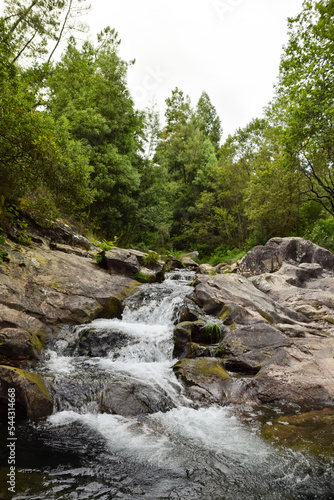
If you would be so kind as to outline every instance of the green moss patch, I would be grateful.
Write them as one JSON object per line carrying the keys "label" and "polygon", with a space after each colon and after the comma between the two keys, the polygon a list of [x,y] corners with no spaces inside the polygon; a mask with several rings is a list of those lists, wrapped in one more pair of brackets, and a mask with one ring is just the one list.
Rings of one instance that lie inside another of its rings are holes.
{"label": "green moss patch", "polygon": [[330,408],[313,411],[296,415],[279,417],[268,422],[262,427],[262,436],[266,439],[278,444],[292,449],[295,451],[307,452],[319,456],[334,457],[334,409]]}

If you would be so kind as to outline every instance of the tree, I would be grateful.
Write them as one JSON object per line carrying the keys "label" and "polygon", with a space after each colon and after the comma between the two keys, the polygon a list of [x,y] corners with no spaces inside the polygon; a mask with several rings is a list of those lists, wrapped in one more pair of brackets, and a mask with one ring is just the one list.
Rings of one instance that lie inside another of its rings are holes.
{"label": "tree", "polygon": [[216,110],[212,104],[208,95],[206,92],[202,92],[201,96],[197,104],[195,114],[196,118],[199,128],[203,131],[205,135],[211,142],[217,151],[219,148],[222,133],[221,122],[219,117],[217,114]]}
{"label": "tree", "polygon": [[50,196],[57,200],[58,206],[62,206],[73,213],[91,200],[91,193],[89,185],[89,175],[90,169],[81,144],[69,139],[68,134],[67,123],[63,121],[56,125],[52,119],[36,109],[35,97],[26,79],[21,78],[17,68],[12,61],[12,48],[11,37],[5,28],[5,24],[2,19],[0,23],[1,35],[0,82],[0,195],[7,200],[16,201],[21,197],[35,193],[38,188],[42,187],[47,190]]}
{"label": "tree", "polygon": [[334,42],[334,0],[325,0],[319,3],[313,0],[304,2],[302,12],[294,19],[289,19],[289,41],[285,49],[280,68],[280,75],[274,107],[277,114],[283,116],[282,131],[282,143],[291,168],[302,172],[307,181],[307,191],[310,198],[321,204],[324,209],[334,215],[334,173],[333,169],[334,155],[334,73],[333,64]]}
{"label": "tree", "polygon": [[161,181],[160,170],[153,175],[154,170],[151,163],[142,157],[144,126],[143,114],[135,111],[126,80],[128,64],[119,58],[117,51],[119,41],[117,33],[107,27],[99,36],[96,45],[86,42],[79,50],[74,39],[70,40],[67,49],[60,62],[56,64],[48,81],[50,92],[48,107],[49,112],[57,122],[63,116],[68,120],[71,136],[75,140],[83,143],[90,164],[93,169],[91,177],[96,198],[89,208],[90,218],[96,229],[103,233],[105,237],[123,236],[123,244],[136,241],[165,221],[165,215],[162,209],[162,186],[157,185]]}
{"label": "tree", "polygon": [[161,129],[159,112],[157,104],[153,103],[151,107],[146,108],[145,112],[144,121],[145,126],[144,135],[146,144],[145,147],[145,156],[148,160],[152,160],[156,151],[159,141],[160,129]]}
{"label": "tree", "polygon": [[15,49],[13,52],[13,62],[21,61],[24,57],[36,60],[42,59],[45,62],[50,62],[54,53],[62,39],[76,31],[87,32],[87,26],[79,21],[79,18],[88,11],[90,7],[85,0],[5,0],[4,19],[7,28],[14,41]]}

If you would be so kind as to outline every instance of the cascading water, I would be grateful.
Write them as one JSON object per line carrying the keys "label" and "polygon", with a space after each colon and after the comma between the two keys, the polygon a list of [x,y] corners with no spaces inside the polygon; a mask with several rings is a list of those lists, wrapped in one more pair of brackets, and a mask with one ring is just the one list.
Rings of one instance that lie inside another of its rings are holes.
{"label": "cascading water", "polygon": [[[95,320],[91,324],[71,329],[67,328],[50,349],[42,366],[38,367],[53,388],[56,405],[54,414],[43,423],[23,425],[19,428],[18,443],[21,443],[21,475],[24,492],[13,496],[16,500],[25,499],[168,499],[324,499],[334,498],[334,475],[329,462],[274,447],[263,441],[259,435],[257,425],[242,423],[231,407],[213,406],[198,409],[187,398],[172,371],[173,329],[184,299],[192,293],[192,288],[187,285],[192,275],[181,271],[181,280],[167,279],[161,284],[143,285],[138,293],[128,299],[122,320]],[[90,344],[90,338],[102,338],[98,346]]]}

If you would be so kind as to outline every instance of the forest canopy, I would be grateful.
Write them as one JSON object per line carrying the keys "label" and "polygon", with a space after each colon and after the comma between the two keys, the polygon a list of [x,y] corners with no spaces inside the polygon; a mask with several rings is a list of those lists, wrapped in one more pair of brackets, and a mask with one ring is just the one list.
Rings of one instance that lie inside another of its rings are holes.
{"label": "forest canopy", "polygon": [[273,236],[303,236],[334,250],[334,0],[304,1],[301,13],[288,21],[289,40],[283,52],[274,97],[263,114],[222,141],[223,120],[219,116],[208,94],[204,90],[195,106],[181,88],[175,88],[167,99],[163,119],[156,106],[143,110],[136,109],[127,84],[127,70],[134,63],[121,60],[118,50],[120,42],[117,32],[107,26],[94,41],[77,42],[89,29],[81,20],[89,8],[86,0],[5,0],[0,20],[0,219],[3,227],[14,206],[49,222],[61,218],[78,221],[89,232],[100,238],[117,241],[124,246],[161,251],[198,250],[203,258],[209,256],[214,261],[264,243]]}

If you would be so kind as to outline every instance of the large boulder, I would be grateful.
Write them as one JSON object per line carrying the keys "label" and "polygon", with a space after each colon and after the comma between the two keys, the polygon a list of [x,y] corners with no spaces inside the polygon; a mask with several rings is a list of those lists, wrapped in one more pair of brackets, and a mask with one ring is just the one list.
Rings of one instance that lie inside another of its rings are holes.
{"label": "large boulder", "polygon": [[131,278],[119,275],[110,275],[105,269],[101,269],[92,259],[56,250],[52,251],[44,246],[34,245],[30,247],[19,247],[9,242],[6,248],[10,257],[10,262],[0,264],[0,329],[9,328],[13,329],[17,328],[39,336],[42,331],[49,333],[54,331],[63,323],[76,324],[86,323],[98,317],[103,317],[107,318],[120,317],[123,308],[122,301],[128,296],[137,291],[139,284]]}
{"label": "large boulder", "polygon": [[150,260],[149,255],[139,251],[130,249],[123,249],[115,247],[104,253],[103,262],[111,275],[123,275],[137,279],[140,281],[155,282],[160,282],[164,279],[165,265],[164,261],[154,259]]}
{"label": "large boulder", "polygon": [[153,387],[134,380],[132,383],[128,381],[117,381],[110,384],[104,390],[100,402],[100,408],[102,412],[126,416],[132,416],[155,413],[160,411],[165,412],[173,408],[174,405],[168,396],[162,393]]}
{"label": "large boulder", "polygon": [[334,271],[334,255],[327,250],[305,239],[296,237],[289,237],[285,238],[272,238],[263,246],[257,246],[245,255],[239,264],[238,268],[238,272],[247,277],[265,273],[272,273],[278,271],[284,262],[292,264],[299,264],[306,263],[319,264],[322,268],[330,271]]}
{"label": "large boulder", "polygon": [[43,380],[40,375],[24,370],[7,366],[0,366],[0,413],[4,414],[7,407],[8,389],[15,389],[15,409],[17,418],[26,418],[33,419],[49,415],[52,413],[53,406],[49,392]]}
{"label": "large boulder", "polygon": [[[175,326],[174,331],[174,347],[173,356],[178,358],[189,357],[193,357],[195,352],[200,352],[201,357],[207,350],[207,346],[219,343],[225,333],[223,325],[216,321],[214,323],[210,323],[207,318],[195,321],[188,321],[182,322]],[[203,349],[194,349],[194,344],[204,344],[205,348]]]}

